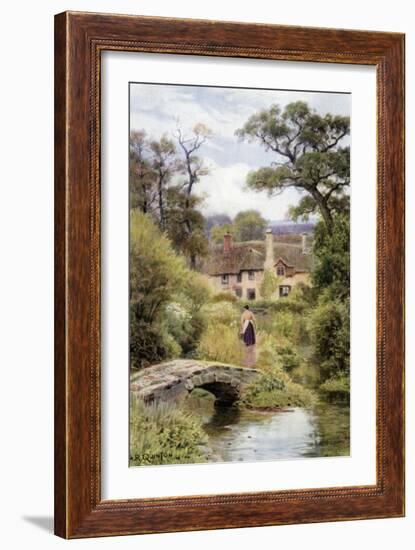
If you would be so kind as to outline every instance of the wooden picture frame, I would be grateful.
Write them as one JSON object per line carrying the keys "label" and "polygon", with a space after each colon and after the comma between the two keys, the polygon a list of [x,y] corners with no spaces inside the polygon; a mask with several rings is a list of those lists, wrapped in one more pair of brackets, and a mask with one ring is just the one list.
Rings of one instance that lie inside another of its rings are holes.
{"label": "wooden picture frame", "polygon": [[[404,516],[404,34],[389,33],[115,15],[65,12],[55,17],[55,534],[65,538],[152,533]],[[315,62],[342,63],[376,66],[377,75],[377,416],[376,444],[377,480],[374,486],[337,487],[203,496],[112,500],[101,501],[100,415],[101,411],[100,358],[100,62],[103,50],[168,53]]]}

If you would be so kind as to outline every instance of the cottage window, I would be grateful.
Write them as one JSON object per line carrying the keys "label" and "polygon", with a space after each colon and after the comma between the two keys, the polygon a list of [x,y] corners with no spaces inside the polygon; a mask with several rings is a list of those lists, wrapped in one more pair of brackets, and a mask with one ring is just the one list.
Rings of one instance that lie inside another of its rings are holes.
{"label": "cottage window", "polygon": [[285,276],[285,266],[282,264],[278,264],[277,267],[277,276]]}
{"label": "cottage window", "polygon": [[238,283],[242,282],[242,273],[238,273],[237,276],[237,281]]}
{"label": "cottage window", "polygon": [[279,296],[282,297],[288,296],[290,292],[291,288],[291,286],[287,285],[280,285],[279,288]]}
{"label": "cottage window", "polygon": [[256,293],[255,289],[247,289],[247,299],[250,300],[255,300],[256,298]]}
{"label": "cottage window", "polygon": [[229,283],[229,277],[226,273],[225,275],[222,275],[221,281],[223,285],[225,285]]}
{"label": "cottage window", "polygon": [[243,297],[242,296],[242,288],[236,288],[235,291],[235,295],[239,298]]}
{"label": "cottage window", "polygon": [[249,271],[248,274],[248,279],[251,280],[255,280],[255,272],[253,271]]}

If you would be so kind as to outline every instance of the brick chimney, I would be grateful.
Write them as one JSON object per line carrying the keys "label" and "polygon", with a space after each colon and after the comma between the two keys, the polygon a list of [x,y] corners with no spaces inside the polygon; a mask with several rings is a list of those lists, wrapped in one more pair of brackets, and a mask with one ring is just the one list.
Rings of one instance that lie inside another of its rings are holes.
{"label": "brick chimney", "polygon": [[274,241],[271,227],[266,230],[265,239],[265,256],[264,269],[272,269],[274,265]]}
{"label": "brick chimney", "polygon": [[225,253],[229,253],[231,250],[233,246],[233,239],[232,235],[228,232],[224,235],[223,252]]}

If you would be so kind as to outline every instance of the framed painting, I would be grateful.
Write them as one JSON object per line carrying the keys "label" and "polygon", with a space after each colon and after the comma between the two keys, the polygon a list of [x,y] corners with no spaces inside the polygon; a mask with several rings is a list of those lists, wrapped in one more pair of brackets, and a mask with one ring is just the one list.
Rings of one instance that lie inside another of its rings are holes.
{"label": "framed painting", "polygon": [[55,17],[55,534],[71,538],[404,516],[404,38],[403,34],[67,12]]}

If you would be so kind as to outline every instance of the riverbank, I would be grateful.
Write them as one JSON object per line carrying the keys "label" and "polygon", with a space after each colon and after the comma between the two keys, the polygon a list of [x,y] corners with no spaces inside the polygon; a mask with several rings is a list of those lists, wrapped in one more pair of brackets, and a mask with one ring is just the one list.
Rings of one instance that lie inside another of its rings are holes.
{"label": "riverbank", "polygon": [[149,407],[133,404],[131,411],[131,445],[130,466],[194,463],[243,462],[247,461],[346,456],[350,455],[349,426],[350,409],[348,403],[331,403],[321,398],[310,407],[270,408],[252,408],[242,405],[218,406],[213,396],[202,390],[197,390],[181,403]]}

